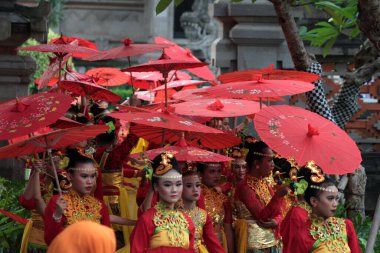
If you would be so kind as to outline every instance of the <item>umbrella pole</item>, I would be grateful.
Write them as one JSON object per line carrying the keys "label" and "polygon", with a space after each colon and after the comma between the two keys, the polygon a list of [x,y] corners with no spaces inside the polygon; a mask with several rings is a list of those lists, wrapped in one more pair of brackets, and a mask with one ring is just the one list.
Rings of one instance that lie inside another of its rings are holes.
{"label": "umbrella pole", "polygon": [[[135,91],[133,83],[133,78],[131,70],[129,73],[130,73],[131,80],[132,92],[132,96],[133,96]],[[128,58],[128,62],[130,68],[131,67],[131,63],[130,56],[126,57]]]}
{"label": "umbrella pole", "polygon": [[374,251],[373,250],[376,240],[377,234],[379,230],[380,222],[380,195],[379,195],[375,211],[374,217],[370,231],[369,236],[366,247],[366,253],[370,253]]}
{"label": "umbrella pole", "polygon": [[56,92],[60,93],[60,90],[61,76],[62,60],[62,57],[58,57],[59,68],[58,73],[58,91]]}
{"label": "umbrella pole", "polygon": [[260,109],[262,109],[262,98],[261,97],[259,98],[260,104]]}
{"label": "umbrella pole", "polygon": [[57,186],[58,191],[60,196],[62,195],[62,191],[60,186],[58,177],[54,161],[53,160],[51,149],[48,149],[47,151],[49,155],[53,169],[55,179]]}
{"label": "umbrella pole", "polygon": [[268,96],[267,101],[267,106],[270,106],[270,98]]}
{"label": "umbrella pole", "polygon": [[167,91],[167,82],[168,72],[163,72],[164,81],[165,89],[165,109],[167,109],[167,102],[168,98]]}

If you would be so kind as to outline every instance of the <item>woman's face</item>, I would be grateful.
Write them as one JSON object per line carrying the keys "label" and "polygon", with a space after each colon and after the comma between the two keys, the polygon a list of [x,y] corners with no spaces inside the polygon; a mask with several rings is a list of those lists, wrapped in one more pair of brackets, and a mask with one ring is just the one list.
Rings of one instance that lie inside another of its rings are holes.
{"label": "woman's face", "polygon": [[241,159],[239,159],[233,164],[232,165],[233,172],[237,181],[240,181],[244,179],[246,175],[247,167],[247,165],[245,161]]}
{"label": "woman's face", "polygon": [[202,183],[208,187],[213,187],[218,186],[221,178],[221,175],[222,171],[221,166],[207,166],[204,170],[203,174],[202,175]]}
{"label": "woman's face", "polygon": [[158,193],[161,201],[162,201],[167,204],[173,204],[177,202],[182,196],[183,185],[182,180],[181,174],[177,171],[173,169],[163,175],[163,178],[159,178],[156,184],[155,185],[155,189]]}
{"label": "woman's face", "polygon": [[270,148],[266,148],[265,150],[264,148],[263,154],[266,156],[262,156],[261,160],[253,162],[255,167],[252,169],[256,170],[256,169],[260,170],[261,173],[260,174],[264,177],[270,176],[271,173],[274,168],[273,155],[274,155],[272,150]]}
{"label": "woman's face", "polygon": [[182,197],[184,201],[192,201],[190,202],[198,201],[200,196],[201,190],[201,183],[200,179],[198,175],[191,175],[183,177],[183,183],[184,187],[183,188]]}
{"label": "woman's face", "polygon": [[330,191],[323,191],[322,192],[317,199],[317,197],[312,197],[310,200],[313,209],[313,213],[318,216],[325,218],[325,219],[334,216],[335,213],[339,202],[338,190],[336,186],[329,186],[325,189]]}
{"label": "woman's face", "polygon": [[72,184],[73,189],[79,193],[81,195],[90,194],[92,191],[96,183],[96,175],[97,177],[96,169],[94,166],[94,164],[89,162],[90,163],[79,163],[76,165],[76,169],[79,169],[69,173],[68,172],[68,177]]}

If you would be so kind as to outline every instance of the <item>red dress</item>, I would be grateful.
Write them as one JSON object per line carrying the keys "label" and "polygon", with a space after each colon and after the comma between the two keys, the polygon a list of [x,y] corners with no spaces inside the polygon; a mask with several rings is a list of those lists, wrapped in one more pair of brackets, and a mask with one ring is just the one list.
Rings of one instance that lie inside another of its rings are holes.
{"label": "red dress", "polygon": [[107,226],[111,226],[110,221],[108,210],[105,204],[97,199],[90,195],[79,196],[75,191],[71,190],[67,193],[62,194],[63,198],[67,201],[68,205],[62,216],[61,220],[57,222],[53,219],[53,215],[56,209],[56,202],[60,195],[56,195],[51,198],[45,210],[44,223],[45,221],[45,242],[49,245],[54,238],[67,226],[76,222],[85,220],[100,223]]}
{"label": "red dress", "polygon": [[194,239],[195,229],[192,220],[185,214],[179,211],[166,209],[164,205],[159,201],[156,206],[147,211],[139,218],[130,238],[130,252],[133,253],[152,252],[167,253],[176,253],[189,252],[194,253]]}
{"label": "red dress", "polygon": [[344,252],[359,253],[361,252],[356,233],[352,223],[350,220],[333,217],[317,222],[321,225],[315,226],[313,215],[309,215],[311,210],[306,202],[302,202],[291,209],[283,221],[281,227],[281,233],[283,240],[283,253],[325,252],[326,253],[333,252],[337,253]]}

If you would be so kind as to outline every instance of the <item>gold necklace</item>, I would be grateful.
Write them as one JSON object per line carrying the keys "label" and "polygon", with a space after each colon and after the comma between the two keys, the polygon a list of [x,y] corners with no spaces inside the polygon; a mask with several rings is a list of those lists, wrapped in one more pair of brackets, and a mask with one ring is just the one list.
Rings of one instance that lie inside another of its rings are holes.
{"label": "gold necklace", "polygon": [[194,224],[195,228],[195,241],[197,246],[199,246],[202,242],[202,234],[203,228],[206,222],[207,215],[206,211],[196,206],[194,208],[190,209],[183,209],[183,212],[191,218]]}
{"label": "gold necklace", "polygon": [[100,213],[101,209],[101,205],[99,201],[92,196],[87,194],[81,197],[78,193],[71,189],[68,193],[63,195],[63,197],[67,202],[67,207],[64,213],[67,220],[67,226],[77,222],[82,221],[92,221],[97,223],[101,223],[101,215]]}
{"label": "gold necklace", "polygon": [[157,231],[163,231],[163,230],[167,231],[168,236],[170,245],[177,247],[182,247],[186,246],[186,242],[184,238],[189,236],[188,232],[189,226],[188,221],[180,211],[168,209],[164,203],[158,202],[155,207],[156,209],[156,213],[154,216],[153,221]]}
{"label": "gold necklace", "polygon": [[250,188],[255,192],[262,204],[266,206],[270,201],[272,197],[272,196],[269,190],[268,180],[265,178],[259,179],[255,177],[251,176],[247,176],[247,183]]}
{"label": "gold necklace", "polygon": [[227,198],[223,193],[219,193],[215,191],[215,190],[204,185],[202,185],[202,192],[204,196],[206,209],[207,213],[209,214],[212,219],[214,227],[217,225],[222,225],[223,222],[224,224],[224,215],[225,215],[223,202],[224,203],[227,199]]}

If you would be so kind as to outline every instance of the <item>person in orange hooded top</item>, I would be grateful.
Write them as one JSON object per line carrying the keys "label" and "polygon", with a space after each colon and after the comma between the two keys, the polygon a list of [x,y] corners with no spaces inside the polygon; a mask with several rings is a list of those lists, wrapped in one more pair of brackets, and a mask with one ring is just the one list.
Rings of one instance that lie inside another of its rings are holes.
{"label": "person in orange hooded top", "polygon": [[283,240],[283,253],[302,253],[306,252],[315,253],[328,253],[332,252],[347,253],[359,253],[361,252],[356,233],[352,222],[348,219],[338,218],[333,216],[336,210],[338,203],[338,190],[333,180],[324,175],[320,167],[316,165],[312,160],[299,170],[298,176],[303,178],[307,181],[308,185],[304,193],[304,201],[297,203],[288,213],[281,225],[281,233]]}

